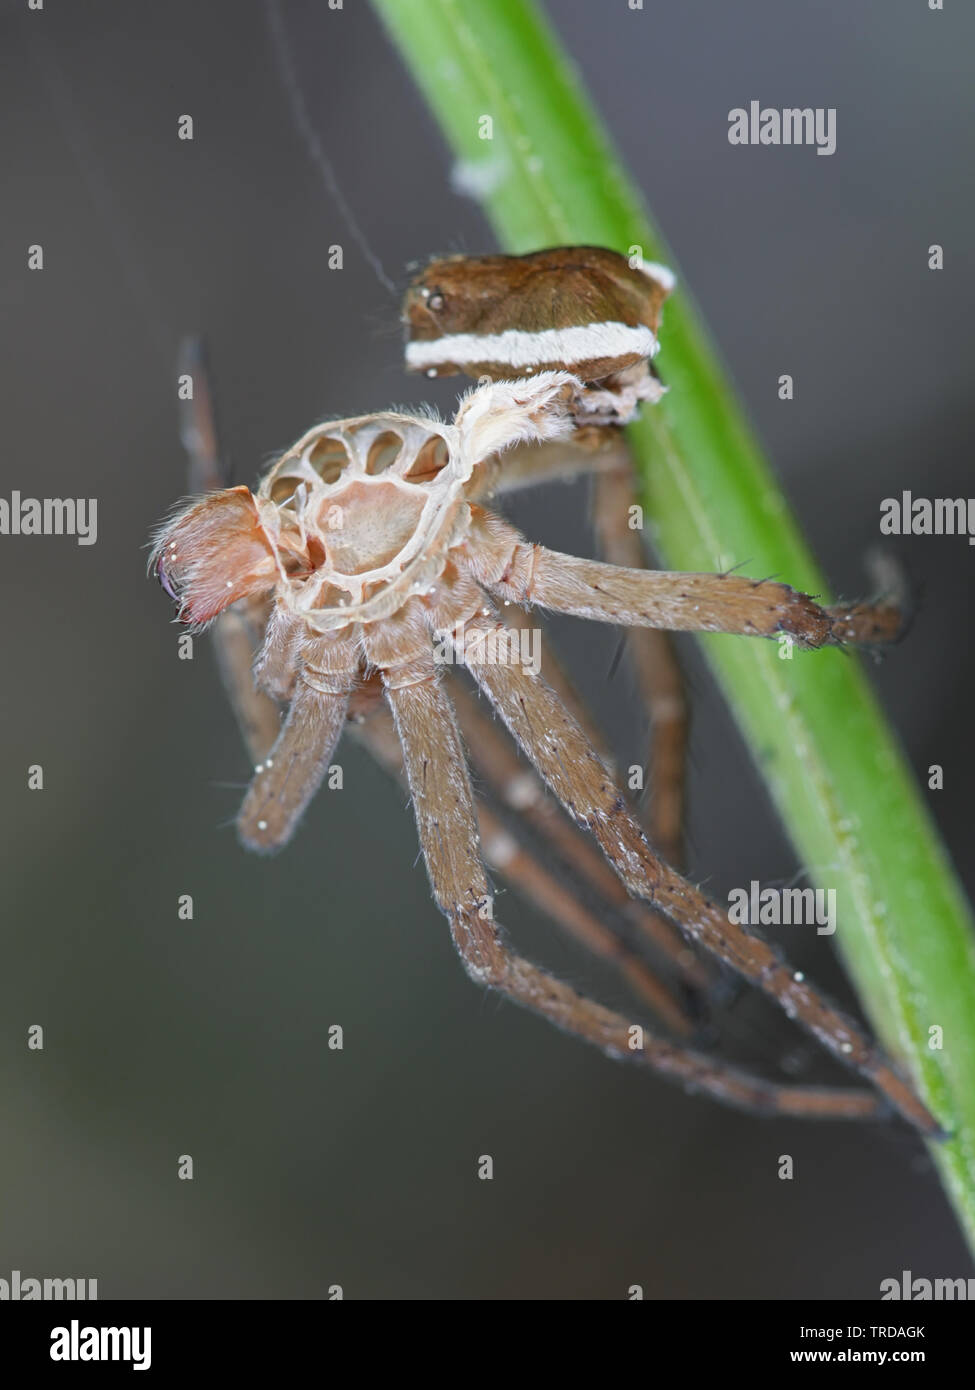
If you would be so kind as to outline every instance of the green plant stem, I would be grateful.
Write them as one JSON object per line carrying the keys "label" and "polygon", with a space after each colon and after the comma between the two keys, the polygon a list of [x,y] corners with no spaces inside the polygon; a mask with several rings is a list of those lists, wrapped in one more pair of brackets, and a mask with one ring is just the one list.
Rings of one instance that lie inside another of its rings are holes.
{"label": "green plant stem", "polygon": [[[952,1137],[931,1147],[967,1235],[975,1248],[975,954],[968,906],[909,769],[865,678],[859,658],[833,649],[783,659],[773,643],[715,635],[702,644],[805,866],[815,882],[836,888],[841,923],[836,937],[874,1023],[890,1048],[908,1062],[922,1093]],[[484,209],[502,246],[519,253],[555,244],[592,243],[674,264],[547,23],[528,0],[373,0],[471,185],[481,189]],[[669,567],[712,571],[746,560],[749,574],[774,575],[819,596],[828,589],[743,416],[685,286],[667,304],[660,363],[671,391],[631,429],[656,546]]]}

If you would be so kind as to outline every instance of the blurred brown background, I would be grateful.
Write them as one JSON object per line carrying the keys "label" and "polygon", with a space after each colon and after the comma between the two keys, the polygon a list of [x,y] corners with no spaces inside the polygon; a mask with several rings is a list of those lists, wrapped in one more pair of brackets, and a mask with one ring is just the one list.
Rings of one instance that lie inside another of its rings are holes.
{"label": "blurred brown background", "polygon": [[[92,548],[58,537],[0,539],[4,594],[4,705],[0,739],[4,937],[0,1000],[0,1274],[97,1277],[102,1297],[320,1297],[337,1282],[349,1297],[620,1297],[635,1282],[651,1297],[876,1297],[883,1276],[959,1277],[973,1272],[927,1156],[904,1131],[757,1122],[617,1066],[466,980],[429,895],[405,798],[353,746],[344,747],[345,791],[320,794],[293,846],[273,861],[245,856],[230,825],[249,770],[203,638],[192,662],[179,662],[169,603],[144,573],[146,536],[184,488],[175,417],[175,349],[183,332],[204,330],[210,343],[226,445],[243,482],[317,418],[455,394],[402,374],[395,303],[363,260],[295,129],[257,0],[89,0],[29,14],[22,0],[0,5],[4,212],[0,233],[4,435],[1,493],[99,498],[99,540]],[[675,249],[837,591],[856,593],[883,497],[907,488],[935,497],[971,492],[972,118],[973,12],[930,13],[921,0],[703,3],[552,0],[548,8]],[[491,249],[478,208],[450,192],[446,149],[366,4],[330,13],[321,0],[283,0],[307,105],[358,221],[398,286],[409,262],[436,251]],[[896,542],[923,593],[914,634],[875,674],[915,768],[944,763],[947,783],[930,804],[971,887],[971,550],[961,538]],[[692,872],[718,895],[753,878],[784,882],[798,867],[692,642],[681,644],[695,696],[691,816]],[[565,621],[558,639],[628,762],[643,737],[626,670],[609,679],[617,635]],[[838,150],[731,148],[726,113],[754,98],[767,105],[836,106]],[[818,1080],[837,1075],[775,1012],[746,995],[735,1004],[727,1041],[742,1058]],[[590,548],[584,484],[523,498],[511,513],[532,535],[570,551]],[[499,908],[518,943],[580,983],[614,987],[508,893]],[[789,954],[845,1002],[851,999],[828,942],[791,930]],[[795,374],[799,399],[786,407],[775,396],[780,372]],[[929,243],[945,244],[946,270],[926,271]],[[44,272],[26,271],[26,246],[44,244]],[[25,790],[29,763],[44,765],[45,791]],[[26,1028],[44,1024],[45,1051],[27,1051]],[[475,1179],[480,1153],[494,1155],[494,1182]],[[330,273],[324,252],[345,245],[346,269]],[[177,1157],[194,1156],[195,1181],[177,1181]],[[345,1051],[327,1050],[329,1024],[345,1027]],[[176,139],[179,114],[193,114],[195,140]],[[781,1153],[794,1155],[795,1181],[776,1178]],[[176,919],[181,893],[196,901],[191,924]]]}

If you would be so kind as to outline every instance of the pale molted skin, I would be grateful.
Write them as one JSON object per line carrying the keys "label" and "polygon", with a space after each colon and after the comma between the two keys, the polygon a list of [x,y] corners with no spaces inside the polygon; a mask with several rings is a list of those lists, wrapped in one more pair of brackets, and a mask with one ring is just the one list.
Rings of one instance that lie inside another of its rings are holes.
{"label": "pale molted skin", "polygon": [[160,530],[149,562],[168,592],[180,602],[180,618],[197,627],[206,624],[231,602],[273,588],[278,606],[314,633],[322,634],[390,618],[415,595],[428,595],[447,565],[449,554],[468,542],[473,520],[470,502],[483,488],[483,480],[474,478],[476,467],[526,438],[541,442],[564,438],[573,430],[571,406],[582,385],[567,373],[546,373],[525,389],[517,383],[500,383],[471,392],[462,400],[453,424],[392,412],[321,424],[308,432],[270,469],[255,495],[245,488],[229,489],[195,502]]}
{"label": "pale molted skin", "polygon": [[481,501],[504,484],[503,451],[518,445],[569,445],[584,384],[567,372],[484,385],[463,398],[453,424],[393,412],[332,423],[310,430],[272,469],[254,496],[245,487],[216,491],[192,503],[159,531],[151,562],[186,622],[201,626],[232,606],[257,605],[264,643],[254,672],[261,688],[290,707],[273,747],[258,765],[237,823],[242,840],[252,849],[271,851],[287,842],[328,767],[359,690],[373,685],[390,710],[400,743],[433,890],[469,973],[620,1058],[627,1056],[724,1100],[771,1112],[864,1119],[881,1111],[870,1092],[779,1086],[654,1036],[641,1024],[635,1052],[633,1024],[509,951],[493,918],[463,746],[435,652],[434,639],[444,633],[515,739],[575,822],[591,833],[629,893],[661,910],[682,932],[764,991],[829,1050],[871,1082],[905,1117],[927,1133],[937,1126],[909,1085],[851,1021],[831,1007],[763,941],[748,934],[656,854],[579,722],[536,671],[483,658],[504,626],[497,603],[533,604],[582,617],[650,628],[678,628],[769,636],[785,632],[807,647],[876,632],[881,626],[873,609],[824,609],[787,586],[726,575],[681,575],[620,567],[559,554],[530,543]]}
{"label": "pale molted skin", "polygon": [[433,427],[413,417],[390,413],[319,426],[309,432],[272,468],[257,493],[258,509],[274,507],[321,551],[322,557],[311,576],[283,585],[280,600],[314,632],[325,632],[390,616],[413,594],[425,592],[443,569],[447,552],[464,538],[471,522],[463,491],[475,464],[462,450],[454,426]]}

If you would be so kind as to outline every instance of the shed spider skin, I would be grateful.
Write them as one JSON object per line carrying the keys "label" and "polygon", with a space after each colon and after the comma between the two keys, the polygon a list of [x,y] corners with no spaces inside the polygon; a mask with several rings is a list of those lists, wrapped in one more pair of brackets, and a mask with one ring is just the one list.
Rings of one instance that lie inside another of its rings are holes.
{"label": "shed spider skin", "polygon": [[[629,895],[593,843],[574,825],[456,676],[451,683],[463,734],[492,793],[476,795],[486,862],[559,929],[614,968],[627,987],[676,1038],[699,1038],[707,1024],[708,1005],[718,991],[705,961],[696,958],[673,923]],[[256,653],[263,645],[273,605],[272,599],[246,599],[224,610],[211,626],[210,636],[221,678],[253,765],[264,764],[281,728],[280,704],[255,683],[252,670]],[[180,402],[180,435],[187,456],[189,492],[195,494],[225,489],[228,467],[221,449],[205,350],[201,341],[190,337],[180,347],[180,370],[194,381],[193,395]],[[381,683],[377,676],[359,685],[349,705],[349,729],[381,765],[398,776],[403,767],[395,734],[396,768],[390,768],[387,748],[380,734]],[[602,754],[602,738],[551,651],[543,650],[547,680],[579,718]],[[530,622],[527,614],[513,606],[505,611],[508,621]]]}
{"label": "shed spider skin", "polygon": [[[787,631],[800,646],[816,647],[849,639],[846,617],[783,585],[717,575],[673,575],[582,560],[533,545],[484,505],[485,477],[506,449],[569,439],[586,384],[566,371],[540,371],[529,379],[488,383],[464,396],[453,422],[392,412],[327,423],[310,430],[271,469],[254,495],[246,488],[223,489],[191,502],[161,527],[149,563],[177,604],[180,621],[201,629],[232,605],[270,605],[255,679],[268,695],[290,706],[273,748],[257,769],[237,822],[247,847],[270,852],[286,843],[325,772],[353,705],[367,688],[381,691],[399,741],[432,890],[469,974],[619,1058],[631,1058],[714,1097],[769,1113],[859,1119],[886,1109],[871,1092],[778,1086],[667,1041],[581,994],[509,950],[495,921],[464,750],[443,677],[444,649],[466,666],[536,770],[575,823],[592,835],[629,893],[666,914],[682,933],[760,989],[924,1134],[939,1128],[910,1085],[853,1022],[834,1009],[764,941],[742,929],[657,855],[580,724],[539,675],[514,658],[496,602],[515,602],[627,625],[772,636]],[[370,737],[380,758],[385,716],[380,709]]]}

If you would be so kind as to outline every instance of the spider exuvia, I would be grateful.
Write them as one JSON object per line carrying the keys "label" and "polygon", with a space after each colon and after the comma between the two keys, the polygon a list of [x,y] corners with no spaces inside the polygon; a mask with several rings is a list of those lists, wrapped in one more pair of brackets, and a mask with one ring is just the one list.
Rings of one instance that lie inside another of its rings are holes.
{"label": "spider exuvia", "polygon": [[[937,1134],[937,1124],[896,1066],[766,943],[733,921],[667,862],[678,857],[683,708],[666,649],[646,644],[635,651],[648,699],[665,705],[655,730],[665,817],[643,830],[554,661],[527,664],[508,613],[532,606],[626,627],[653,641],[669,630],[725,632],[766,638],[786,634],[799,646],[890,640],[900,619],[890,603],[824,607],[784,584],[727,575],[647,571],[637,550],[629,565],[590,561],[530,543],[486,503],[501,490],[570,469],[590,468],[617,490],[630,485],[618,424],[664,390],[647,364],[656,350],[661,304],[674,285],[668,271],[595,248],[562,248],[528,257],[455,258],[430,264],[407,295],[408,366],[429,372],[465,370],[484,379],[462,399],[453,422],[392,411],[322,424],[309,431],[273,465],[255,494],[245,487],[215,490],[183,507],[157,534],[150,564],[179,606],[179,619],[199,629],[217,619],[222,662],[233,679],[238,714],[257,766],[237,822],[244,845],[269,852],[288,841],[348,725],[392,772],[405,771],[433,892],[469,974],[618,1058],[629,1058],[722,1100],[767,1113],[857,1119],[896,1110],[925,1134]],[[754,1076],[687,1045],[687,1012],[636,951],[596,917],[575,912],[575,927],[594,948],[616,959],[677,1041],[598,1003],[511,951],[496,920],[481,847],[556,916],[572,918],[575,904],[519,849],[473,792],[457,712],[471,754],[504,801],[573,857],[606,903],[664,955],[683,982],[699,981],[699,964],[681,945],[672,928],[759,988],[875,1090],[785,1085]],[[446,662],[462,664],[574,826],[567,824],[469,697],[449,694]],[[603,541],[616,559],[626,542],[611,520],[610,492],[603,498]],[[204,460],[213,447],[198,427],[190,451]],[[254,686],[241,681],[254,643],[259,647]],[[618,878],[611,882],[586,837],[591,837]]]}

